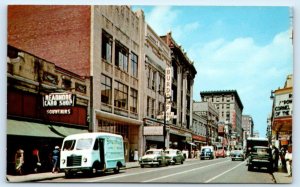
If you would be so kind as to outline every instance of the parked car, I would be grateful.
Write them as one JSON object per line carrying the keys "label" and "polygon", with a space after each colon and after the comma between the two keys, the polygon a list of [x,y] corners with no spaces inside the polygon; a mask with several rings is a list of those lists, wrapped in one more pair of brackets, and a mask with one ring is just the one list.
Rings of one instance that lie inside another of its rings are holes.
{"label": "parked car", "polygon": [[200,154],[200,158],[201,160],[206,159],[214,159],[214,150],[213,146],[203,146],[201,149]]}
{"label": "parked car", "polygon": [[240,160],[244,161],[245,159],[245,155],[243,150],[233,150],[231,153],[231,157],[232,161],[236,160]]}
{"label": "parked car", "polygon": [[176,149],[167,149],[165,152],[166,156],[169,161],[169,164],[174,164],[178,163],[183,164],[183,163],[185,160],[185,158],[183,154],[180,150]]}
{"label": "parked car", "polygon": [[143,156],[139,159],[139,163],[142,169],[146,165],[153,167],[154,166],[165,166],[169,165],[170,161],[166,156],[164,151],[161,149],[149,149],[151,150],[147,150],[144,156]]}
{"label": "parked car", "polygon": [[263,167],[265,167],[270,171],[268,172],[272,172],[273,166],[272,157],[272,153],[270,148],[265,146],[254,146],[249,154],[248,167],[248,171],[252,171],[255,167],[259,169]]}

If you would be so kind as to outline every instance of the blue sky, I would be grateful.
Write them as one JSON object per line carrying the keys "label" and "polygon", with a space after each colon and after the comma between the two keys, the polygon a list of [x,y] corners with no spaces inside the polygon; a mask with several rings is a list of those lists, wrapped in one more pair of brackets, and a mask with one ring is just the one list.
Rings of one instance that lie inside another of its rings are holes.
{"label": "blue sky", "polygon": [[140,8],[144,10],[147,23],[155,30],[158,35],[165,35],[168,31],[172,31],[172,34],[175,39],[184,49],[194,64],[197,70],[194,86],[194,100],[200,101],[200,91],[221,90],[237,90],[244,106],[243,114],[252,115],[254,122],[254,128],[259,131],[260,136],[264,137],[266,133],[267,118],[271,111],[272,103],[270,96],[271,91],[283,86],[287,75],[293,73],[293,52],[291,38],[290,40],[292,25],[290,17],[292,14],[289,7],[255,6],[250,7],[242,6],[151,6],[134,6],[133,10]]}

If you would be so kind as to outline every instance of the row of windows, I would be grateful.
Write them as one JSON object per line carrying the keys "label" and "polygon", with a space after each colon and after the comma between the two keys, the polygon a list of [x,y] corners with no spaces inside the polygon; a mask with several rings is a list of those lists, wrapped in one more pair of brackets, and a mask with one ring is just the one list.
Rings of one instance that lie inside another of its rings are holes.
{"label": "row of windows", "polygon": [[[217,105],[215,105],[217,109],[220,109],[220,105],[221,105],[221,108],[224,109],[225,104],[215,104]],[[226,104],[226,109],[230,109],[230,104]]]}
{"label": "row of windows", "polygon": [[[117,81],[115,81],[114,84],[114,106],[125,110],[128,110],[128,105],[131,112],[137,113],[137,104],[138,100],[137,97],[138,93],[136,89],[130,88],[130,95],[129,95],[128,90],[128,86]],[[101,102],[105,104],[110,105],[112,104],[112,79],[102,74],[101,79]],[[128,95],[130,96],[129,102],[128,99]]]}
{"label": "row of windows", "polygon": [[157,115],[161,114],[164,110],[164,103],[162,102],[158,102],[158,106],[156,106],[156,100],[154,98],[148,97],[147,98],[147,116],[156,118],[157,116]]}
{"label": "row of windows", "polygon": [[204,98],[204,101],[219,102],[224,102],[226,98],[226,102],[234,101],[234,96],[232,95],[233,96],[228,96],[224,97],[226,96],[218,97],[219,96],[212,97],[208,97]]}
{"label": "row of windows", "polygon": [[[138,57],[135,53],[131,52],[130,57],[130,66],[127,64],[129,64],[129,49],[116,40],[115,43],[115,66],[119,68],[123,71],[128,73],[128,68],[130,67],[130,74],[135,77],[139,76],[138,75]],[[103,59],[108,63],[112,63],[112,51],[113,41],[112,36],[103,30],[102,39],[102,59]]]}
{"label": "row of windows", "polygon": [[162,94],[164,93],[165,85],[165,80],[164,75],[160,73],[152,68],[148,66],[147,73],[147,86],[148,88],[153,90],[154,91],[159,91],[160,94]]}

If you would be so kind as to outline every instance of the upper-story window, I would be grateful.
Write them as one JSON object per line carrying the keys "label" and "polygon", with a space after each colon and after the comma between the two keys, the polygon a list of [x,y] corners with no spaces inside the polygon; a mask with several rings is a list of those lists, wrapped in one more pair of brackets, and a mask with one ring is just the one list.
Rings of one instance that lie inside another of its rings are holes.
{"label": "upper-story window", "polygon": [[133,89],[134,88],[131,88],[130,99],[130,111],[136,113],[137,113],[137,97],[138,93],[137,90]]}
{"label": "upper-story window", "polygon": [[115,59],[115,66],[119,67],[122,70],[126,72],[128,72],[128,57],[129,53],[127,48],[120,43],[118,42],[116,42]]}
{"label": "upper-story window", "polygon": [[131,54],[131,75],[135,77],[138,77],[138,56],[136,54],[132,53]]}
{"label": "upper-story window", "polygon": [[106,76],[102,74],[101,77],[101,102],[106,104],[111,105],[112,95],[111,97],[112,91],[112,82],[111,78]]}
{"label": "upper-story window", "polygon": [[126,110],[127,109],[128,101],[128,86],[125,85],[119,82],[115,81],[115,85],[114,88],[115,94],[114,92],[115,99],[114,97],[115,101],[114,106],[120,108],[121,108]]}
{"label": "upper-story window", "polygon": [[158,82],[159,86],[158,90],[159,88],[159,93],[163,95],[163,94],[165,90],[165,80],[162,74],[159,74],[159,79]]}
{"label": "upper-story window", "polygon": [[66,90],[70,90],[71,88],[71,80],[67,79],[62,79],[62,87]]}
{"label": "upper-story window", "polygon": [[102,59],[104,59],[107,61],[105,62],[111,63],[112,61],[112,36],[111,36],[106,32],[103,29],[102,38]]}

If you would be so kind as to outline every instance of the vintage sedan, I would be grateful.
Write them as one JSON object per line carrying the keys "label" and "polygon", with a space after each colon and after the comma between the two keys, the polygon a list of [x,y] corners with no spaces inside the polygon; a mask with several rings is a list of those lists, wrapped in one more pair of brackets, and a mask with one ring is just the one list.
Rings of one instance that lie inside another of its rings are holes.
{"label": "vintage sedan", "polygon": [[244,150],[233,150],[231,153],[231,157],[232,161],[239,160],[244,161],[245,159],[245,155],[243,151]]}
{"label": "vintage sedan", "polygon": [[149,149],[151,150],[147,150],[144,156],[143,156],[139,159],[139,163],[142,169],[146,165],[153,167],[154,166],[168,166],[170,161],[169,160],[166,156],[164,151],[161,149]]}
{"label": "vintage sedan", "polygon": [[255,167],[258,169],[259,169],[263,167],[267,168],[268,171],[271,172],[273,171],[273,166],[272,153],[270,148],[265,146],[254,146],[251,150],[248,161],[248,171],[252,171]]}
{"label": "vintage sedan", "polygon": [[180,150],[176,149],[167,149],[165,152],[166,156],[169,161],[169,164],[174,164],[178,163],[183,164],[184,160],[185,162],[185,157],[184,157],[182,152]]}

